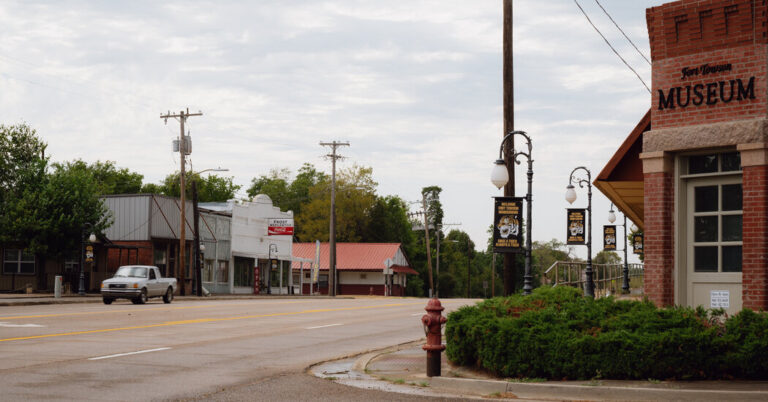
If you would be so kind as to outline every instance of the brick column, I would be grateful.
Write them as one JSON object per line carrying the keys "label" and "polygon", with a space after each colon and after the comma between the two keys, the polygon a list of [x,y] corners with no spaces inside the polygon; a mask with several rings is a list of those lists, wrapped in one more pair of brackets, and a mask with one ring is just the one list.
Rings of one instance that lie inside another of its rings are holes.
{"label": "brick column", "polygon": [[755,310],[768,310],[768,144],[762,143],[740,145],[736,148],[740,151],[743,171],[743,219],[742,292],[743,308],[749,308]]}
{"label": "brick column", "polygon": [[675,248],[673,219],[674,209],[674,178],[673,159],[671,155],[665,152],[649,152],[639,155],[643,162],[644,184],[644,220],[643,224],[644,238],[644,293],[651,301],[660,306],[674,305],[674,248]]}

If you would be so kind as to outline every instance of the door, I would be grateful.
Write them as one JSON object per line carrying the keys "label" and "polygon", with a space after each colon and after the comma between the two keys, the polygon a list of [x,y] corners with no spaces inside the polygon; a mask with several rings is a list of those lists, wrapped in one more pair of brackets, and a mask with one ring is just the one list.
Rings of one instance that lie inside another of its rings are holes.
{"label": "door", "polygon": [[723,307],[730,314],[738,312],[742,305],[742,185],[740,176],[693,179],[687,181],[686,246],[686,263],[687,305],[694,306],[702,305],[707,308]]}

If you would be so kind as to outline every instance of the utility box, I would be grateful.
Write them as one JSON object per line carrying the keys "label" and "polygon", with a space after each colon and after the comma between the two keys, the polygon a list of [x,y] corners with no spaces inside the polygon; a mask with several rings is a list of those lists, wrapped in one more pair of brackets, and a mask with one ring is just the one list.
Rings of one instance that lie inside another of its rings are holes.
{"label": "utility box", "polygon": [[[191,136],[187,135],[188,136],[184,136],[185,140],[184,146],[185,154],[189,156],[192,152],[192,145]],[[176,140],[173,140],[173,152],[180,152],[180,142],[177,138]]]}

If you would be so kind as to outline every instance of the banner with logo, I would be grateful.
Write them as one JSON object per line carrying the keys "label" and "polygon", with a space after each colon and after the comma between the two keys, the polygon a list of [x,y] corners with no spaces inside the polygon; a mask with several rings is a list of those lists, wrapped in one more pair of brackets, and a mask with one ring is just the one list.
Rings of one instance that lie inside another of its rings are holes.
{"label": "banner with logo", "polygon": [[613,250],[617,250],[617,240],[616,225],[604,225],[603,230],[603,237],[604,249],[609,251]]}
{"label": "banner with logo", "polygon": [[636,254],[643,254],[644,252],[644,234],[642,233],[636,233],[632,235],[632,239],[633,253]]}
{"label": "banner with logo", "polygon": [[277,235],[287,235],[292,236],[294,233],[294,226],[293,219],[275,218],[269,218],[268,221],[268,236]]}
{"label": "banner with logo", "polygon": [[493,249],[495,253],[517,253],[523,251],[522,240],[522,235],[523,223],[522,218],[523,202],[524,198],[512,197],[495,197],[494,221],[493,234]]}
{"label": "banner with logo", "polygon": [[566,244],[571,245],[582,245],[586,244],[585,234],[586,228],[585,220],[586,210],[584,209],[567,209],[567,240]]}

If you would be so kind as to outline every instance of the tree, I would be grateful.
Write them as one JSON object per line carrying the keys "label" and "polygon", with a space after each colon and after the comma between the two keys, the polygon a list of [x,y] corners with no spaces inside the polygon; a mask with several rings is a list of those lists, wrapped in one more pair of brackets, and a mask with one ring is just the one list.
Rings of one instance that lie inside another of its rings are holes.
{"label": "tree", "polygon": [[267,194],[272,200],[274,205],[279,207],[283,210],[288,210],[293,211],[295,216],[300,215],[302,206],[310,202],[310,189],[314,186],[328,181],[328,176],[321,172],[317,171],[315,167],[309,163],[305,163],[299,170],[294,180],[289,183],[289,178],[291,173],[289,169],[274,169],[270,171],[269,175],[263,175],[257,178],[252,179],[251,186],[247,191],[248,197],[253,197],[259,194]]}
{"label": "tree", "polygon": [[43,155],[47,146],[37,135],[36,131],[25,124],[9,126],[0,125],[0,243],[18,242],[24,245],[26,241],[25,235],[34,231],[35,219],[29,212],[39,210],[34,195],[41,192],[44,184],[48,159]]}
{"label": "tree", "polygon": [[[370,218],[369,214],[376,200],[375,191],[377,184],[372,178],[372,169],[355,165],[350,168],[341,170],[336,180],[336,240],[342,242],[356,242],[363,241],[363,237],[369,226]],[[323,180],[309,189],[310,202],[302,206],[301,213],[296,217],[298,229],[297,237],[303,241],[311,241],[317,239],[324,241],[329,241],[330,207],[330,183]]]}
{"label": "tree", "polygon": [[117,168],[114,162],[110,161],[103,162],[97,161],[90,165],[79,159],[70,162],[66,162],[59,165],[68,170],[80,170],[89,172],[96,184],[98,191],[101,195],[120,194],[133,194],[140,193],[142,189],[143,174],[131,172],[126,168]]}
{"label": "tree", "polygon": [[622,261],[622,259],[616,252],[612,251],[603,250],[598,252],[593,259],[593,263],[598,264],[620,264]]}
{"label": "tree", "polygon": [[[192,194],[191,187],[191,182],[196,181],[198,189],[198,202],[223,202],[235,198],[235,193],[242,187],[233,183],[233,177],[223,177],[216,175],[201,176],[193,172],[188,172],[186,181],[185,194],[188,199],[191,199]],[[147,193],[152,192],[161,194],[172,197],[180,197],[181,193],[180,188],[180,178],[179,171],[168,175],[160,185],[144,185],[140,192]]]}
{"label": "tree", "polygon": [[[35,254],[39,257],[39,266],[45,266],[46,257],[63,257],[79,250],[85,223],[90,223],[95,234],[102,232],[111,224],[106,207],[100,197],[99,187],[92,171],[77,163],[54,164],[52,172],[48,172],[47,160],[43,155],[46,146],[33,130],[26,125],[10,126],[0,126],[0,149],[2,169],[0,173],[0,242],[9,243]],[[45,272],[41,268],[38,272],[38,281],[45,283]]]}

